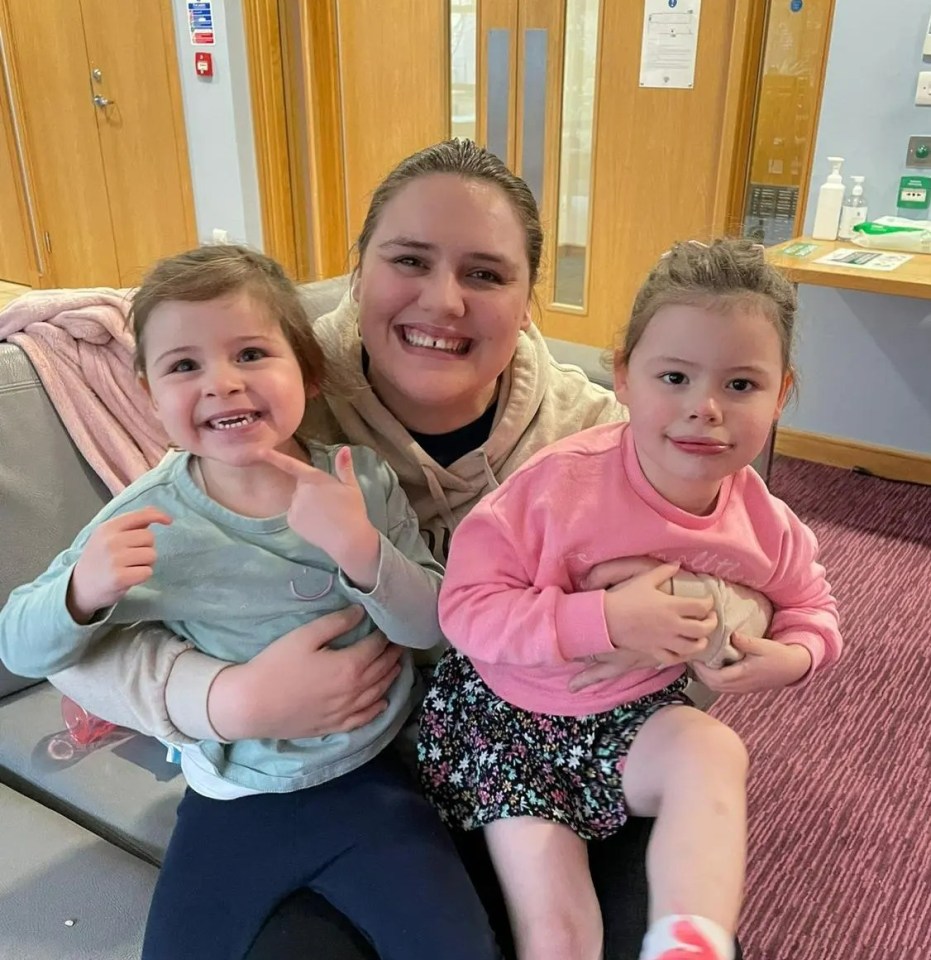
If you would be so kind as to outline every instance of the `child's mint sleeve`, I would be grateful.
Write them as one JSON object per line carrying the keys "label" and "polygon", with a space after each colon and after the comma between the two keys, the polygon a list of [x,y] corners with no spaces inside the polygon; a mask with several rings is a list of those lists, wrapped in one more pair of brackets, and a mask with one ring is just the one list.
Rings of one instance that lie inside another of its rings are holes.
{"label": "child's mint sleeve", "polygon": [[[362,604],[375,623],[391,641],[410,648],[426,650],[444,642],[438,619],[438,597],[444,570],[431,554],[421,534],[419,521],[393,470],[368,449],[356,447],[352,449],[356,474],[373,480],[364,487],[371,515],[376,509],[382,514],[385,529],[380,532],[380,556],[376,582],[371,591],[361,591],[340,572],[340,583],[350,602]],[[373,504],[377,489],[384,502]]]}
{"label": "child's mint sleeve", "polygon": [[67,596],[72,574],[88,536],[86,532],[73,546],[60,554],[40,577],[15,589],[0,612],[0,659],[10,672],[29,677],[44,677],[73,665],[79,661],[88,647],[106,626],[109,610],[101,611],[89,624],[77,624],[70,615],[67,604]]}

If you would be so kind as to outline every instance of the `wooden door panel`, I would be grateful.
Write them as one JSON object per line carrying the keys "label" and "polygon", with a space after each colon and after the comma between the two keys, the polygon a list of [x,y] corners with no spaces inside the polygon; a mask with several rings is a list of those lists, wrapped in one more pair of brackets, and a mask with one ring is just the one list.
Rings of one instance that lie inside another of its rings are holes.
{"label": "wooden door panel", "polygon": [[89,71],[100,70],[100,81],[92,80],[93,92],[113,102],[94,109],[110,202],[111,220],[121,283],[126,287],[138,283],[142,274],[156,259],[194,246],[197,242],[183,116],[177,84],[177,63],[172,22],[165,3],[152,0],[81,0],[87,46]]}
{"label": "wooden door panel", "polygon": [[686,89],[640,88],[639,79],[644,4],[602,1],[595,106],[588,281],[584,309],[572,311],[546,304],[541,322],[546,335],[604,348],[612,344],[618,329],[625,325],[637,289],[660,254],[678,239],[707,239],[724,228],[720,193],[731,184],[722,172],[727,165],[734,134],[729,128],[728,93],[743,56],[746,37],[741,31],[747,0],[702,4],[694,88]]}
{"label": "wooden door panel", "polygon": [[30,239],[24,214],[25,197],[15,149],[13,130],[13,120],[5,93],[3,82],[0,77],[0,280],[20,284],[30,285],[35,282],[35,270]]}
{"label": "wooden door panel", "polygon": [[446,0],[338,0],[338,21],[343,147],[350,238],[357,237],[372,191],[402,158],[446,137],[449,129],[449,54],[448,5]]}
{"label": "wooden door panel", "polygon": [[5,0],[10,30],[8,56],[16,75],[15,94],[19,103],[27,152],[30,156],[40,234],[49,234],[50,281],[60,286],[119,285],[119,275],[88,70],[81,9],[74,0],[47,0],[39,5],[32,0]]}

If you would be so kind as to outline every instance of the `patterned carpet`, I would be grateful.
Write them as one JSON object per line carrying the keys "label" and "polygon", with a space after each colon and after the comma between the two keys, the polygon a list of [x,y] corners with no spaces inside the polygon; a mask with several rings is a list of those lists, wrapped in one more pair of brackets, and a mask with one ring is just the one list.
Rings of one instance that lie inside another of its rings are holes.
{"label": "patterned carpet", "polygon": [[806,690],[718,702],[712,711],[743,735],[752,757],[750,796],[750,864],[741,931],[746,960],[916,960],[931,956],[931,488],[890,482],[799,461],[779,459],[770,485],[815,531],[841,613],[846,646],[844,659]]}

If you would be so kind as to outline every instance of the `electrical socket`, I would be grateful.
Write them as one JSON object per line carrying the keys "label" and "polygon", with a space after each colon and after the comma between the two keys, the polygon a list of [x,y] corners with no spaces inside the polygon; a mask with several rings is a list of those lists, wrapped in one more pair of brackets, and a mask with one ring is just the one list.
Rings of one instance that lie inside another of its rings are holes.
{"label": "electrical socket", "polygon": [[931,105],[931,71],[923,71],[918,74],[918,79],[915,100],[916,105]]}
{"label": "electrical socket", "polygon": [[220,228],[213,228],[212,233],[212,242],[218,244],[229,244],[229,234],[227,230]]}

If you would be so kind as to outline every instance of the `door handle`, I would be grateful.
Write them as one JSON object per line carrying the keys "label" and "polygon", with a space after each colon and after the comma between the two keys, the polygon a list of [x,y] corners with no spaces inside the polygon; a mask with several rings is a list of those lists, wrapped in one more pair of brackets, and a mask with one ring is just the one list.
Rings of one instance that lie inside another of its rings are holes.
{"label": "door handle", "polygon": [[93,96],[93,101],[96,106],[100,108],[104,108],[115,103],[115,101],[98,94]]}

